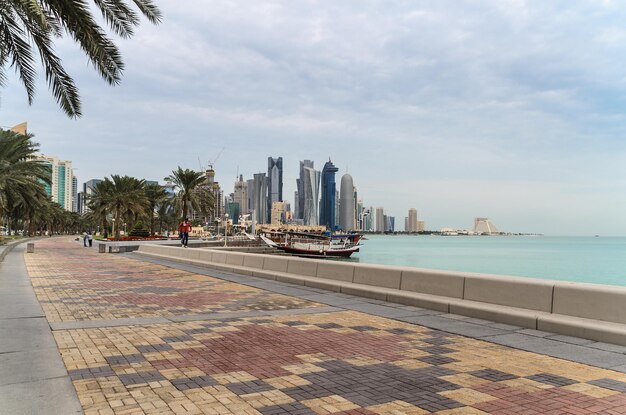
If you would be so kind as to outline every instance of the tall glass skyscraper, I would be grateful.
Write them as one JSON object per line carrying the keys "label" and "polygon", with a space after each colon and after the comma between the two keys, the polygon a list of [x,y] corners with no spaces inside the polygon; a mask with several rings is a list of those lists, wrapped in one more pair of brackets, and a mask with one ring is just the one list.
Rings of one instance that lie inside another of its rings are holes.
{"label": "tall glass skyscraper", "polygon": [[305,173],[304,169],[309,168],[314,169],[314,162],[310,160],[305,160],[300,162],[300,171],[299,177],[296,181],[297,187],[297,200],[295,204],[296,209],[295,213],[297,219],[304,219],[305,199],[305,192],[304,188],[305,184]]}
{"label": "tall glass skyscraper", "polygon": [[329,230],[333,231],[336,226],[336,212],[335,208],[336,204],[336,187],[335,174],[339,169],[329,160],[325,164],[322,170],[321,183],[320,221],[320,225],[326,226]]}
{"label": "tall glass skyscraper", "polygon": [[304,180],[303,184],[304,192],[304,214],[303,219],[305,225],[317,226],[319,217],[318,211],[319,201],[319,196],[320,172],[312,168],[306,167],[304,169]]}
{"label": "tall glass skyscraper", "polygon": [[254,176],[254,199],[255,219],[258,224],[262,224],[267,223],[267,178],[265,173],[255,173]]}
{"label": "tall glass skyscraper", "polygon": [[271,214],[273,202],[283,201],[283,161],[282,157],[274,158],[268,156],[268,163],[267,184],[268,188],[267,207],[267,223],[271,223]]}

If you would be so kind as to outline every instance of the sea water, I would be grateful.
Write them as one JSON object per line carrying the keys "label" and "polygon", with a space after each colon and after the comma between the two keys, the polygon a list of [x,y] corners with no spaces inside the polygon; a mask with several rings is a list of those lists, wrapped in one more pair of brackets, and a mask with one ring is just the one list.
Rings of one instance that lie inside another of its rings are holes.
{"label": "sea water", "polygon": [[537,236],[444,236],[426,235],[408,236],[367,235],[359,253],[353,254],[351,261],[367,263],[495,274],[626,286],[626,237],[559,237]]}

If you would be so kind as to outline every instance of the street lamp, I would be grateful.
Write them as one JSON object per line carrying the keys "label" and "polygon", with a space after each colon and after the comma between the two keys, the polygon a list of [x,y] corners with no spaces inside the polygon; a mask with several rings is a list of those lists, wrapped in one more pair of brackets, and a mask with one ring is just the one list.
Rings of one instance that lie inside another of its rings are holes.
{"label": "street lamp", "polygon": [[114,240],[115,236],[115,218],[112,218],[112,237]]}
{"label": "street lamp", "polygon": [[225,218],[225,232],[224,247],[228,246],[227,245],[227,240],[228,222],[228,217],[229,217],[228,213],[226,213],[224,214]]}

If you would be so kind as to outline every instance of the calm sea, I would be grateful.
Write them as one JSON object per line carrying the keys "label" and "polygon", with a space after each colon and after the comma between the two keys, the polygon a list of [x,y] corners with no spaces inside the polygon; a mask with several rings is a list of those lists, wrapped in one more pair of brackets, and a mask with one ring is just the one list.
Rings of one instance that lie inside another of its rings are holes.
{"label": "calm sea", "polygon": [[351,260],[363,263],[369,263],[496,274],[626,286],[626,237],[556,237],[536,236],[530,237],[500,236],[397,236],[367,235],[364,244],[359,253],[353,255]]}

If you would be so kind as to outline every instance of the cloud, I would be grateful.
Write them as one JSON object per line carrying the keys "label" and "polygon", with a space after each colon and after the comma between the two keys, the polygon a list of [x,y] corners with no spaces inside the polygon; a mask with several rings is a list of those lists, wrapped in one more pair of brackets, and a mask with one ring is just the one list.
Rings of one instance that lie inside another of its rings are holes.
{"label": "cloud", "polygon": [[[626,152],[624,120],[626,40],[623,28],[626,9],[620,2],[573,1],[569,2],[444,0],[430,3],[369,1],[321,2],[316,1],[290,2],[277,0],[256,2],[228,1],[195,1],[183,6],[163,2],[164,22],[158,26],[143,25],[132,40],[119,40],[127,65],[122,85],[111,89],[98,79],[72,42],[62,41],[58,47],[71,73],[76,75],[85,104],[85,118],[68,121],[51,100],[42,81],[34,107],[26,107],[24,93],[15,81],[2,91],[1,124],[10,125],[26,119],[46,152],[73,160],[81,180],[117,173],[159,179],[179,165],[198,168],[197,158],[212,160],[223,146],[227,148],[216,165],[218,178],[229,191],[237,170],[247,176],[265,169],[267,156],[283,156],[285,163],[285,195],[291,200],[300,159],[314,159],[319,169],[330,155],[342,173],[349,170],[366,205],[385,206],[400,224],[409,207],[417,207],[434,227],[470,223],[474,215],[488,215],[504,230],[568,233],[626,233],[626,220],[618,212],[625,207],[626,185],[615,178],[624,177]],[[580,219],[581,199],[590,220]]]}

